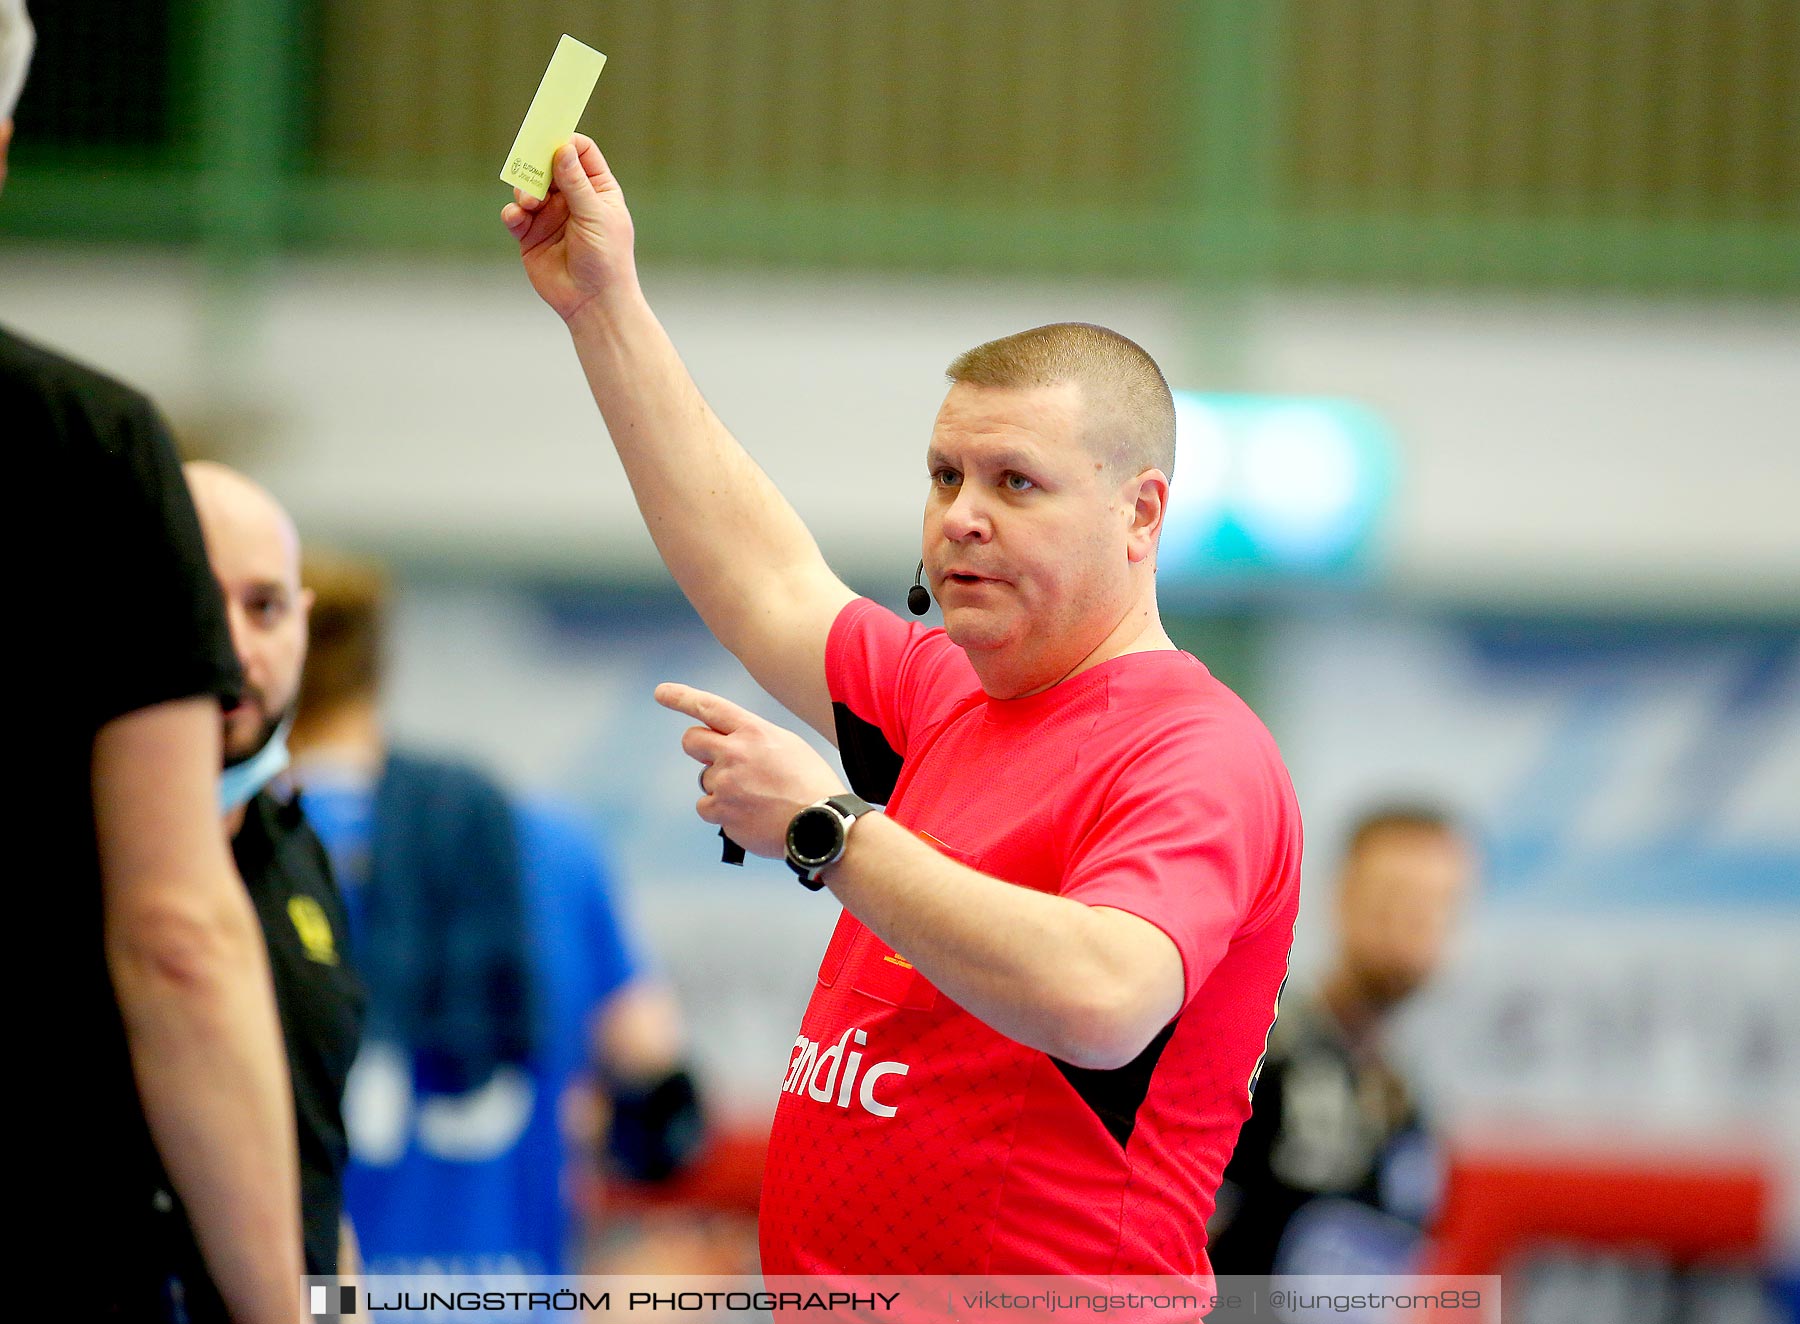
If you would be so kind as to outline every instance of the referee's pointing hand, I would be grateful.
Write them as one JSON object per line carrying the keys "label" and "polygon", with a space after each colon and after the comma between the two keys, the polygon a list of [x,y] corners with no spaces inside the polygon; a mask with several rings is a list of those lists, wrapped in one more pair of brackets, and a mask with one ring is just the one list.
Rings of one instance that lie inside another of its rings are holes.
{"label": "referee's pointing hand", "polygon": [[800,808],[846,789],[841,778],[803,738],[756,715],[718,695],[677,683],[662,683],[653,692],[657,703],[702,722],[683,733],[682,750],[702,765],[700,780],[704,793],[695,806],[702,820],[719,826],[748,851],[777,859],[785,854],[785,834],[790,819]]}

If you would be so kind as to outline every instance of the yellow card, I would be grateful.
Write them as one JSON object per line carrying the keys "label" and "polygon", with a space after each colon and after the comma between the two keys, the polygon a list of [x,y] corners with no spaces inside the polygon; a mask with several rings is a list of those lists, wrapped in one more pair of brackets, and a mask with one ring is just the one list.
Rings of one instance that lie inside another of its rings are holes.
{"label": "yellow card", "polygon": [[566,34],[561,37],[517,135],[499,178],[536,198],[543,199],[549,190],[553,155],[572,135],[606,61],[606,56]]}

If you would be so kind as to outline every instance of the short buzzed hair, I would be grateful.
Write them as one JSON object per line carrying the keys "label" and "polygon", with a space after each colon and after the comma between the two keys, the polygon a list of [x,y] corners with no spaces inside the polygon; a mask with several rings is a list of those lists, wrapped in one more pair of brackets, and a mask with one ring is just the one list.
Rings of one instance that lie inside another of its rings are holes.
{"label": "short buzzed hair", "polygon": [[1396,801],[1369,808],[1355,818],[1346,839],[1345,858],[1354,856],[1377,837],[1393,831],[1431,832],[1451,836],[1462,836],[1463,829],[1455,817],[1441,806],[1425,801]]}
{"label": "short buzzed hair", "polygon": [[1172,479],[1175,461],[1175,412],[1170,388],[1153,358],[1132,340],[1107,328],[1083,322],[1048,324],[984,343],[958,356],[946,371],[951,383],[1014,389],[1075,383],[1081,390],[1090,447],[1118,478],[1156,468]]}

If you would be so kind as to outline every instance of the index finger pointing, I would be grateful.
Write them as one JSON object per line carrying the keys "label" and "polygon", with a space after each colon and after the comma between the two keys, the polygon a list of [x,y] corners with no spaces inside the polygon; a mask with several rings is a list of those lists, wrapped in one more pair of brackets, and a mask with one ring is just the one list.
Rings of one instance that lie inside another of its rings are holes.
{"label": "index finger pointing", "polygon": [[753,714],[719,695],[678,683],[665,682],[657,686],[654,692],[655,701],[662,706],[685,714],[724,734],[732,733],[754,718]]}

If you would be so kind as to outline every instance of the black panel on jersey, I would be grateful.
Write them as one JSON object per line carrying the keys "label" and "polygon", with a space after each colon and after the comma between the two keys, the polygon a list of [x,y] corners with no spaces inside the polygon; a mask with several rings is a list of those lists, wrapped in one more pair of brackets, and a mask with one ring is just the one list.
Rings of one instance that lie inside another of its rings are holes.
{"label": "black panel on jersey", "polygon": [[902,767],[902,757],[890,745],[880,728],[857,715],[845,704],[833,702],[833,710],[840,757],[852,790],[858,795],[874,804],[887,804],[894,790]]}
{"label": "black panel on jersey", "polygon": [[1119,1068],[1101,1070],[1081,1068],[1053,1058],[1055,1065],[1123,1149],[1127,1147],[1135,1126],[1137,1112],[1145,1100],[1153,1073],[1179,1021],[1179,1016],[1160,1031],[1136,1058]]}

